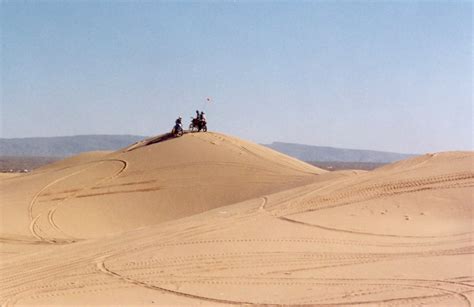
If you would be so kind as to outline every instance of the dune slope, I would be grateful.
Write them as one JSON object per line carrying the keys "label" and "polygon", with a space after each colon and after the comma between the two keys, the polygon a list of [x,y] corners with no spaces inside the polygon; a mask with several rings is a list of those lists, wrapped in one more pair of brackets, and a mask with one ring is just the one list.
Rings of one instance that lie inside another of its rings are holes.
{"label": "dune slope", "polygon": [[[143,304],[220,305],[258,304],[293,304],[317,306],[344,305],[411,306],[415,305],[444,306],[471,306],[474,298],[472,206],[474,186],[474,153],[443,153],[407,160],[370,172],[344,172],[323,174],[311,183],[258,197],[205,212],[116,235],[69,244],[59,249],[5,259],[0,270],[0,296],[2,304],[86,304],[131,305]],[[215,136],[206,136],[198,142],[214,141]]]}
{"label": "dune slope", "polygon": [[160,137],[141,142],[117,152],[97,152],[84,154],[52,164],[30,174],[0,182],[2,222],[0,226],[0,237],[11,242],[17,239],[22,242],[29,240],[34,243],[65,243],[137,228],[191,215],[284,189],[308,183],[325,171],[252,143],[216,133],[187,134],[180,138],[167,138]]}
{"label": "dune slope", "polygon": [[474,152],[458,152],[431,154],[395,163],[370,172],[352,171],[326,172],[258,145],[217,133],[199,133],[176,138],[161,136],[140,142],[117,152],[88,154],[57,163],[30,174],[1,179],[0,302],[4,306],[29,304],[40,305],[150,305],[154,304],[209,305],[275,304],[322,305],[383,305],[471,306],[474,299],[473,246]]}

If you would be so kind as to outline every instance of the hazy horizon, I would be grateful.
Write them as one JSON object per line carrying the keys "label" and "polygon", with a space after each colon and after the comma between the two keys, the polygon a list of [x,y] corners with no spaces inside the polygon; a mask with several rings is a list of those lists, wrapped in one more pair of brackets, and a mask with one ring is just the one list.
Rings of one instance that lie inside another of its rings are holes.
{"label": "hazy horizon", "polygon": [[[33,137],[35,136],[27,137],[18,137],[8,138],[0,137],[0,139],[5,140],[17,140],[28,139],[51,138],[62,138],[85,137],[93,137],[97,136],[114,137],[120,137],[124,136],[135,137],[150,138],[155,136],[153,135],[145,135],[123,134],[78,134],[76,135],[67,135],[47,136]],[[301,143],[289,142],[278,140],[274,140],[266,143],[258,143],[261,145],[271,145],[277,143],[282,143],[292,145],[298,145],[309,146],[320,147],[324,148],[325,147],[329,148],[355,150],[368,151],[378,151],[382,152],[402,154],[406,154],[411,155],[409,154],[420,155],[425,154],[430,152],[397,152],[378,150],[374,149],[360,148],[354,148],[327,146],[323,144],[317,144]]]}
{"label": "hazy horizon", "polygon": [[0,107],[1,121],[0,138],[12,138],[99,134],[154,135],[169,131],[176,117],[182,115],[186,126],[195,109],[205,108],[211,130],[234,135],[260,143],[283,142],[333,147],[411,153],[457,150],[473,150],[472,127],[472,3],[468,2],[274,2],[179,2],[25,2],[1,1],[1,52]]}

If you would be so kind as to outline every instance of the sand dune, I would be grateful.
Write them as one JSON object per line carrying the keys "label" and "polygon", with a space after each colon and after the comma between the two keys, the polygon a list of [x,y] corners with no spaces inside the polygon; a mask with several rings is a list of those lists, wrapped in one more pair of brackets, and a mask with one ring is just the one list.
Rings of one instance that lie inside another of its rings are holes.
{"label": "sand dune", "polygon": [[96,304],[119,305],[157,304],[204,305],[257,304],[344,305],[348,304],[470,306],[474,298],[472,215],[474,176],[474,153],[458,152],[427,155],[393,164],[370,172],[354,171],[326,172],[254,144],[216,133],[186,134],[178,139],[151,139],[116,152],[80,161],[67,161],[28,175],[2,180],[2,233],[0,281],[0,302],[5,305],[26,304]]}
{"label": "sand dune", "polygon": [[0,173],[0,180],[5,179],[6,179],[18,176],[21,174],[18,173]]}
{"label": "sand dune", "polygon": [[309,183],[318,175],[325,171],[260,146],[230,137],[212,133],[202,134],[188,134],[180,138],[159,142],[140,143],[117,152],[97,152],[84,154],[45,166],[29,175],[2,182],[0,187],[4,198],[1,209],[5,220],[0,227],[0,233],[29,237],[34,241],[67,242],[133,229],[194,214],[288,188]]}

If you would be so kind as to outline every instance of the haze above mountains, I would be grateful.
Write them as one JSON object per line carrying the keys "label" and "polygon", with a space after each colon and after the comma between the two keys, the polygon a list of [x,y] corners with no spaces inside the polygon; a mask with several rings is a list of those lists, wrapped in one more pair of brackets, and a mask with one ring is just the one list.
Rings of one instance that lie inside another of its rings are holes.
{"label": "haze above mountains", "polygon": [[[0,139],[0,156],[28,156],[65,157],[89,151],[111,151],[120,149],[145,138],[145,136],[129,135],[81,135],[75,136],[47,137]],[[357,162],[388,163],[409,158],[416,155],[369,150],[362,150],[317,146],[279,142],[274,142],[271,144],[262,144],[272,149],[304,161],[313,161],[328,162],[332,161],[345,162]]]}

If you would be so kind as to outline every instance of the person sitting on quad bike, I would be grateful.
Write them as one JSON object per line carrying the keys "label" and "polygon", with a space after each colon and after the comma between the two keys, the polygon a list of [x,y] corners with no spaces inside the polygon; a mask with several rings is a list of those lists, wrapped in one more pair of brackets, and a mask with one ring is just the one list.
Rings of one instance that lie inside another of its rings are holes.
{"label": "person sitting on quad bike", "polygon": [[206,120],[204,116],[205,113],[203,112],[196,111],[197,116],[195,117],[197,118],[191,118],[191,122],[189,126],[189,130],[192,132],[201,131],[201,130],[205,132],[207,131],[207,125]]}
{"label": "person sitting on quad bike", "polygon": [[199,118],[199,131],[204,130],[204,126],[206,128],[205,131],[207,131],[207,123],[206,119],[205,114],[204,112],[201,112]]}
{"label": "person sitting on quad bike", "polygon": [[191,117],[191,122],[189,126],[189,131],[194,132],[198,130],[200,120],[199,119],[199,113],[197,110],[196,113],[197,114],[196,118]]}
{"label": "person sitting on quad bike", "polygon": [[182,136],[184,132],[182,126],[182,118],[181,116],[176,119],[174,129],[173,127],[172,132],[173,136],[177,137]]}

